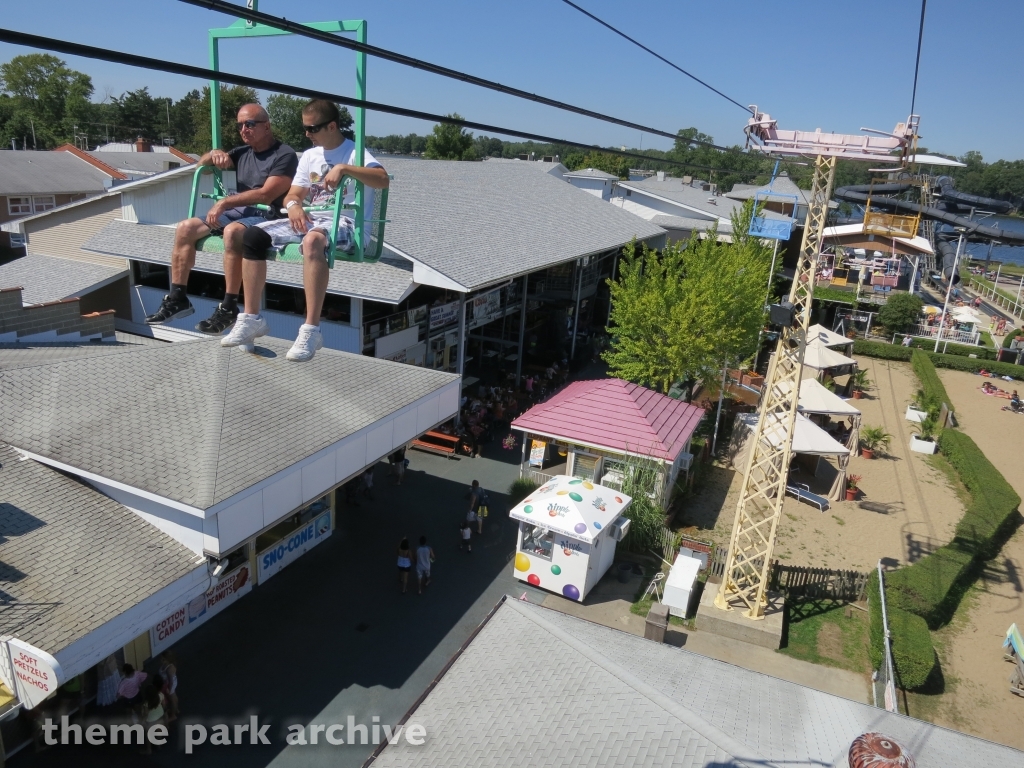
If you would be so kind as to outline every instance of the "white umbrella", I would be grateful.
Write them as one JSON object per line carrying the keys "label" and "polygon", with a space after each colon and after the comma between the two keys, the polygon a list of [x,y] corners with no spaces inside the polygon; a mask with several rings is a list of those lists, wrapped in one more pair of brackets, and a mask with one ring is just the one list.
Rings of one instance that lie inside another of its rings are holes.
{"label": "white umbrella", "polygon": [[839,353],[826,346],[818,338],[807,344],[804,361],[804,366],[818,370],[855,364],[855,360]]}

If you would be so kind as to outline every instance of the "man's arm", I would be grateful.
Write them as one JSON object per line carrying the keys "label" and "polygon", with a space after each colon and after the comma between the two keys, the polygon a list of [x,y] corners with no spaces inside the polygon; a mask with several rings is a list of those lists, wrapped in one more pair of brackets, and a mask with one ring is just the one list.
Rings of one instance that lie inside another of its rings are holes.
{"label": "man's arm", "polygon": [[284,193],[291,185],[291,178],[282,176],[270,176],[262,187],[241,192],[222,198],[213,205],[205,218],[207,225],[214,229],[219,228],[218,220],[220,216],[230,209],[259,204],[270,205]]}
{"label": "man's arm", "polygon": [[308,230],[308,226],[312,219],[304,210],[302,205],[309,191],[307,187],[292,184],[284,200],[284,204],[286,208],[289,220],[294,231],[300,234],[305,234]]}
{"label": "man's arm", "polygon": [[371,167],[363,167],[344,164],[339,164],[332,167],[324,178],[324,182],[328,189],[337,189],[343,176],[348,176],[357,180],[374,189],[381,189],[389,187],[390,180],[385,169],[379,166]]}

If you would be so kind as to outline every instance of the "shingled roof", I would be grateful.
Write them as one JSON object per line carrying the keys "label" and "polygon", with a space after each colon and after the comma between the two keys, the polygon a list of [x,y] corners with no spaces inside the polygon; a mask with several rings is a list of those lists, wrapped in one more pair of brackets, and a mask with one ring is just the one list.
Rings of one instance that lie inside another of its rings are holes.
{"label": "shingled roof", "polygon": [[38,254],[30,253],[0,266],[0,288],[23,287],[22,298],[24,304],[39,304],[82,295],[112,282],[128,274],[127,267],[119,268]]}
{"label": "shingled roof", "polygon": [[195,554],[121,505],[83,483],[33,461],[26,461],[10,446],[0,442],[0,626],[5,632],[54,654],[199,567]]}
{"label": "shingled roof", "polygon": [[[399,257],[388,256],[374,263],[356,263],[338,260],[329,275],[328,293],[396,304],[400,303],[414,289],[412,263]],[[147,225],[119,220],[110,223],[83,245],[83,250],[159,264],[170,265],[175,229],[169,226]],[[267,261],[267,278],[270,283],[301,288],[303,284],[303,264]],[[198,252],[196,258],[196,269],[212,274],[223,274],[223,254]]]}
{"label": "shingled roof", "polygon": [[420,724],[426,729],[426,742],[416,747],[403,740],[382,749],[373,762],[374,768],[415,765],[421,768],[501,768],[523,764],[583,768],[608,766],[702,768],[781,768],[791,766],[845,767],[851,742],[866,731],[879,731],[896,740],[914,756],[918,768],[986,768],[999,765],[1020,765],[1023,755],[1017,750],[781,680],[514,599],[506,599],[410,713],[406,722]]}
{"label": "shingled roof", "polygon": [[308,364],[285,361],[288,341],[263,338],[256,354],[221,346],[216,339],[160,346],[118,347],[61,361],[0,368],[0,440],[56,463],[198,509],[206,509],[443,388],[458,378],[452,374],[325,349]]}
{"label": "shingled roof", "polygon": [[673,461],[684,449],[704,414],[703,409],[620,379],[576,381],[547,401],[533,407],[511,423],[514,429],[582,443],[587,445]]}
{"label": "shingled roof", "polygon": [[387,158],[384,165],[395,177],[390,189],[386,244],[470,291],[513,277],[623,246],[635,237],[640,240],[664,236],[664,230],[629,212],[618,209],[548,173],[538,173],[532,162],[467,162]]}

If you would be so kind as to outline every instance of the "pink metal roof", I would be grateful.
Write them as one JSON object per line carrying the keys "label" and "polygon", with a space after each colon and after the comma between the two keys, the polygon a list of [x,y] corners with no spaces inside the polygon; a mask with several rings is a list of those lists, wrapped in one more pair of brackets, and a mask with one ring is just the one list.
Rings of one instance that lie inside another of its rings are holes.
{"label": "pink metal roof", "polygon": [[547,401],[531,408],[512,423],[514,429],[537,433],[619,452],[652,456],[672,462],[683,451],[704,413],[701,408],[620,379],[602,379],[574,382]]}

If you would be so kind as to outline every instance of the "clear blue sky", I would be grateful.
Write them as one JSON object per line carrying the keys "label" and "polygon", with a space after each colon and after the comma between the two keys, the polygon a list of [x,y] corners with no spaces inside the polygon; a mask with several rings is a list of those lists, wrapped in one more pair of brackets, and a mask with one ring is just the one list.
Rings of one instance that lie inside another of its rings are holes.
{"label": "clear blue sky", "polygon": [[[579,0],[580,4],[739,101],[757,104],[787,127],[854,133],[862,126],[890,130],[909,113],[920,4],[917,0],[865,0],[854,4],[820,0],[792,0],[779,4],[733,0],[712,2]],[[370,43],[554,98],[671,131],[693,125],[723,143],[742,143],[746,113],[636,48],[558,0],[447,0],[443,2],[392,0],[357,5],[323,0],[260,0],[260,10],[300,21],[320,21],[343,17],[367,17]],[[928,6],[916,111],[921,114],[922,143],[932,150],[958,154],[977,149],[989,160],[1022,158],[1021,127],[1024,117],[1019,81],[1019,36],[1024,26],[1024,4],[1018,0],[931,0]],[[2,27],[205,66],[207,27],[228,25],[227,16],[169,0],[47,0],[5,4]],[[469,119],[604,145],[640,145],[639,132],[579,117],[372,58],[369,67],[369,98],[435,113],[458,112]],[[353,88],[352,52],[308,41],[278,40],[227,43],[222,50],[222,68],[278,81],[349,94]],[[152,94],[176,97],[203,84],[185,78],[67,56],[70,65],[92,75],[98,97],[148,85]],[[368,115],[369,134],[428,132],[427,124],[381,114]],[[0,43],[0,62],[28,50]],[[669,147],[671,141],[644,136],[643,146]]]}

